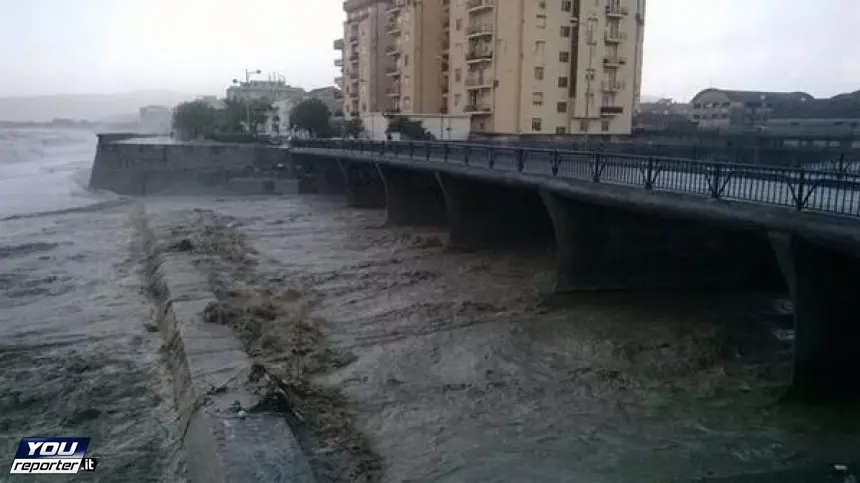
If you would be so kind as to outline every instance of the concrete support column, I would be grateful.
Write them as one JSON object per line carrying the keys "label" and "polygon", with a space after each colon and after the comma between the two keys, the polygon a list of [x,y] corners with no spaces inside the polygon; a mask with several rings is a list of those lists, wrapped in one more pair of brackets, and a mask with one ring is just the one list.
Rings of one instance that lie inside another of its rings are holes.
{"label": "concrete support column", "polygon": [[440,186],[433,172],[410,169],[403,169],[377,163],[376,167],[385,187],[387,214],[387,225],[416,225],[439,226],[445,225],[447,216],[446,211],[445,199]]}
{"label": "concrete support column", "polygon": [[556,290],[562,292],[679,288],[736,289],[751,287],[769,289],[781,286],[778,269],[764,232],[739,231],[682,219],[666,218],[619,208],[599,205],[571,199],[542,189],[541,197],[553,221],[558,259]]}
{"label": "concrete support column", "polygon": [[354,162],[338,159],[337,163],[344,183],[344,189],[347,196],[348,206],[359,208],[384,208],[386,204],[385,189],[380,175],[373,163],[363,162]]}
{"label": "concrete support column", "polygon": [[447,214],[449,233],[448,247],[461,249],[506,248],[552,245],[552,223],[536,191],[519,187],[486,183],[471,178],[457,177],[444,173],[437,173],[436,176],[443,192]]}
{"label": "concrete support column", "polygon": [[857,309],[860,302],[860,258],[815,244],[798,236],[774,232],[770,234],[772,245],[787,282],[793,300],[795,324],[794,358],[791,395],[806,400],[820,401],[860,398],[860,316]]}

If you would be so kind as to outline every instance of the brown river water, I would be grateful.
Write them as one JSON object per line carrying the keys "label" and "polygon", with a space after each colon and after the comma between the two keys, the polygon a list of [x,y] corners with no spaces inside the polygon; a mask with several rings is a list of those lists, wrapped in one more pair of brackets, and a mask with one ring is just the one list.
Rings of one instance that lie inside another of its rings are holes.
{"label": "brown river water", "polygon": [[[775,336],[782,320],[775,316],[775,294],[672,295],[621,295],[550,299],[554,263],[550,253],[486,252],[450,252],[444,248],[444,231],[384,227],[384,211],[345,208],[343,199],[302,196],[249,200],[177,199],[147,200],[147,210],[164,236],[241,240],[253,253],[251,262],[234,253],[212,272],[222,285],[266,286],[261,293],[275,300],[309,300],[301,315],[325,338],[323,343],[348,361],[312,372],[313,383],[343,396],[337,403],[353,424],[342,433],[356,432],[350,453],[362,462],[332,463],[324,432],[301,438],[321,481],[547,482],[688,481],[698,478],[826,464],[856,459],[860,442],[857,413],[845,408],[809,408],[779,402],[789,376],[790,344]],[[289,321],[276,318],[262,330],[277,335]],[[278,351],[262,349],[258,356],[275,357]]]}

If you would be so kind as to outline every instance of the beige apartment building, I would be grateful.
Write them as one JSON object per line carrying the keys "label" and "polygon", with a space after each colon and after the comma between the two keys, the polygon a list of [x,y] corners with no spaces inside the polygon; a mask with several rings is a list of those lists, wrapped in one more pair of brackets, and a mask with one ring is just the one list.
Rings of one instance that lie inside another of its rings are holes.
{"label": "beige apartment building", "polygon": [[625,134],[631,132],[632,114],[639,101],[644,27],[645,0],[451,0],[451,74],[449,111],[471,113],[473,131],[513,134]]}
{"label": "beige apartment building", "polygon": [[395,58],[386,54],[395,39],[387,32],[389,14],[390,0],[349,0],[343,3],[348,18],[344,24],[344,38],[335,41],[334,47],[343,52],[342,59],[335,59],[335,65],[342,68],[342,76],[335,79],[338,87],[342,89],[344,101],[344,112],[347,117],[359,116],[367,113],[388,111],[393,107],[394,101],[389,94],[395,81],[389,74],[395,66]]}
{"label": "beige apartment building", "polygon": [[443,81],[442,72],[444,61],[443,50],[449,35],[445,29],[449,12],[447,0],[393,0],[387,10],[388,18],[386,31],[393,40],[386,50],[386,54],[392,57],[395,62],[388,72],[393,81],[388,93],[394,100],[393,109],[398,112],[411,113],[441,113],[448,105],[443,97],[447,86]]}
{"label": "beige apartment building", "polygon": [[[349,19],[345,25],[344,64],[345,113],[363,113],[362,106],[381,112],[391,108],[404,113],[470,115],[472,131],[502,134],[586,134],[603,135],[631,133],[633,113],[638,105],[641,83],[645,0],[376,0],[355,0],[344,3]],[[368,80],[375,73],[376,88],[354,91],[350,74]],[[362,38],[364,30],[383,33],[375,44]],[[389,102],[367,97],[382,91]],[[356,50],[350,50],[350,41],[355,42]],[[350,67],[353,60],[359,70]]]}

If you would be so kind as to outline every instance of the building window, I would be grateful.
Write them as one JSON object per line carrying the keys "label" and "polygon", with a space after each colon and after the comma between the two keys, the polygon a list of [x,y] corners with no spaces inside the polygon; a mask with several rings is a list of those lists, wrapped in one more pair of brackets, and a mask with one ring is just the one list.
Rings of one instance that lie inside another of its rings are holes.
{"label": "building window", "polygon": [[608,132],[610,128],[610,122],[608,121],[602,121],[601,124],[601,131],[604,132]]}
{"label": "building window", "polygon": [[536,20],[536,26],[541,29],[546,28],[547,19],[546,15],[537,15]]}
{"label": "building window", "polygon": [[568,86],[568,77],[563,76],[558,78],[558,87],[563,88],[567,88]]}
{"label": "building window", "polygon": [[533,118],[532,120],[532,124],[531,126],[533,131],[538,132],[542,131],[542,120],[539,118]]}
{"label": "building window", "polygon": [[570,52],[559,52],[559,61],[563,63],[566,63],[570,61]]}
{"label": "building window", "polygon": [[408,54],[405,54],[403,57],[403,63],[404,67],[407,67],[409,64],[409,58]]}
{"label": "building window", "polygon": [[537,106],[543,105],[543,93],[541,92],[534,92],[533,95],[533,105],[539,105]]}
{"label": "building window", "polygon": [[563,0],[561,3],[561,7],[562,11],[569,12],[573,11],[572,10],[572,1],[570,0]]}
{"label": "building window", "polygon": [[454,106],[459,106],[461,101],[461,94],[455,94],[454,97]]}
{"label": "building window", "polygon": [[545,41],[536,41],[535,44],[535,54],[542,57],[545,49]]}
{"label": "building window", "polygon": [[566,132],[566,128],[563,126],[559,126],[561,127],[557,127],[555,131],[556,134],[565,134]]}
{"label": "building window", "polygon": [[561,26],[560,29],[560,33],[561,37],[570,37],[571,35],[571,27],[569,26]]}
{"label": "building window", "polygon": [[455,22],[455,30],[457,31],[461,31],[462,29],[462,18],[458,18]]}
{"label": "building window", "polygon": [[455,69],[454,73],[455,81],[455,82],[459,82],[461,81],[462,73],[461,69]]}
{"label": "building window", "polygon": [[559,113],[563,113],[567,112],[567,102],[558,102],[557,105],[557,112]]}
{"label": "building window", "polygon": [[588,132],[589,128],[589,121],[587,120],[581,120],[580,123],[580,131],[583,132]]}
{"label": "building window", "polygon": [[544,78],[544,68],[542,67],[535,67],[534,76],[535,76],[535,80],[543,80]]}

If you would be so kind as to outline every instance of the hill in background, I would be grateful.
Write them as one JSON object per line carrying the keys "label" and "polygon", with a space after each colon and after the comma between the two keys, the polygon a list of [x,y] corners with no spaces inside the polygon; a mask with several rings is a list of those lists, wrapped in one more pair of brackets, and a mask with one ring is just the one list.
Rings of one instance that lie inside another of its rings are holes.
{"label": "hill in background", "polygon": [[195,95],[171,91],[153,90],[113,94],[54,95],[15,97],[0,97],[0,121],[29,122],[46,122],[56,118],[116,123],[137,121],[139,107],[151,105],[173,106],[182,102],[194,99]]}

